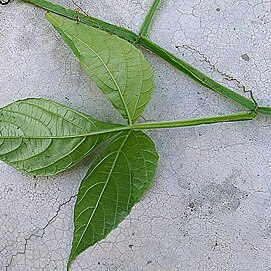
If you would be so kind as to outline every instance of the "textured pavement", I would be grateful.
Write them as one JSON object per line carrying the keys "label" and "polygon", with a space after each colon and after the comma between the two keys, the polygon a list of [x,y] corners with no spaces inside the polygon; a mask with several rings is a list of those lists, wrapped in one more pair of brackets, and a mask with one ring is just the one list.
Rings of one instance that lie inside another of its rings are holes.
{"label": "textured pavement", "polygon": [[[271,271],[271,133],[270,118],[260,117],[253,121],[148,132],[156,143],[161,159],[154,185],[141,202],[135,206],[130,216],[103,241],[79,256],[70,270],[133,271],[221,271]],[[254,96],[261,105],[271,105],[271,2],[267,0],[191,0],[164,0],[150,34],[150,38],[222,83],[241,93],[244,87],[253,91]],[[0,87],[1,93],[0,106],[25,97],[43,97],[62,103],[100,119],[110,121],[122,121],[108,102],[88,79],[67,47],[44,18],[44,11],[16,0],[7,6],[0,6]],[[73,225],[73,207],[78,186],[95,154],[75,168],[55,177],[45,178],[33,178],[18,172],[0,161],[0,271],[64,271],[71,244]],[[154,96],[140,121],[180,119],[235,112],[243,109],[193,82],[150,53],[144,52],[154,69],[156,85]],[[137,31],[151,2],[147,0],[74,0],[86,13]],[[74,9],[76,5],[70,0],[57,1]]]}

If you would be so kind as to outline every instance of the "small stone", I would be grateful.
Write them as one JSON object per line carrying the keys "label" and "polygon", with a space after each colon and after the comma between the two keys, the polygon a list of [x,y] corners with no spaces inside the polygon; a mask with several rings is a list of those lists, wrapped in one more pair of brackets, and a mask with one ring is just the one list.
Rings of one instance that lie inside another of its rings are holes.
{"label": "small stone", "polygon": [[242,56],[241,54],[241,58],[246,61],[249,61],[250,60],[250,56],[249,58],[248,54],[243,54]]}

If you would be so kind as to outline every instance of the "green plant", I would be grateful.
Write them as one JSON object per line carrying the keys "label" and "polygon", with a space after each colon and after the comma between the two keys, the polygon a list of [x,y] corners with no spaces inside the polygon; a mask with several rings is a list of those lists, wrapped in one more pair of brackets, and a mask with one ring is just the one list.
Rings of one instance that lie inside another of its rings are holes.
{"label": "green plant", "polygon": [[[141,130],[180,127],[225,122],[251,120],[259,114],[271,115],[271,108],[259,107],[254,98],[249,99],[221,85],[149,40],[147,36],[153,18],[161,1],[154,0],[153,4],[142,25],[139,35],[128,30],[59,6],[43,0],[23,0],[48,10],[46,18],[60,34],[78,59],[86,72],[108,98],[114,107],[129,124],[124,125],[102,122],[84,114],[57,103],[42,99],[28,99],[16,102],[0,109],[0,159],[21,171],[36,175],[54,175],[73,166],[89,154],[101,142],[112,138],[111,142],[90,167],[80,186],[75,207],[74,216],[75,225],[73,242],[68,265],[68,269],[77,255],[103,238],[123,220],[129,213],[134,204],[139,201],[147,189],[151,186],[157,165],[158,157],[153,141]],[[248,111],[235,114],[187,120],[180,120],[135,124],[136,120],[142,114],[152,95],[154,86],[152,69],[140,51],[135,46],[136,44],[153,52],[196,81],[246,108]]]}

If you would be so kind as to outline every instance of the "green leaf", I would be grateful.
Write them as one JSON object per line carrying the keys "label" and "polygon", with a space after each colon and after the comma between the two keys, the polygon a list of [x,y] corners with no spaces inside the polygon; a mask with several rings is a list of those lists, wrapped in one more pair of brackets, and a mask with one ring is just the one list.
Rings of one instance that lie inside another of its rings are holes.
{"label": "green leaf", "polygon": [[150,66],[140,51],[127,41],[96,28],[72,20],[52,13],[47,13],[46,17],[49,21],[62,36],[79,60],[82,66],[86,72],[96,84],[110,100],[117,111],[132,124],[143,112],[152,95],[154,86],[153,73]]}
{"label": "green leaf", "polygon": [[108,233],[114,229],[129,213],[131,209],[141,198],[146,190],[151,186],[157,166],[158,158],[154,143],[147,135],[140,131],[124,131],[114,139],[108,147],[91,166],[80,186],[75,207],[74,216],[74,237],[70,256],[68,264],[68,268],[73,260],[82,252],[99,241],[106,237]]}
{"label": "green leaf", "polygon": [[84,114],[76,111],[65,106],[45,99],[34,99],[34,98],[15,102],[1,109],[0,110],[0,159],[21,171],[35,175],[53,175],[73,166],[89,154],[92,149],[100,142],[107,139],[115,132],[125,129],[124,126],[102,122]]}

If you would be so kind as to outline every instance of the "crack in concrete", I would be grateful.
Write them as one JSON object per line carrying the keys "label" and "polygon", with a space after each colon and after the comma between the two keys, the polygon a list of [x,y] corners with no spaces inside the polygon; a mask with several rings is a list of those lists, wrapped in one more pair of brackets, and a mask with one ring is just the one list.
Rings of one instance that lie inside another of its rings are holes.
{"label": "crack in concrete", "polygon": [[72,1],[72,3],[77,7],[76,10],[78,12],[84,13],[86,16],[89,16],[88,13],[83,10],[82,7],[73,0]]}
{"label": "crack in concrete", "polygon": [[255,98],[252,90],[248,90],[246,86],[239,80],[233,76],[223,71],[222,71],[212,63],[206,55],[194,47],[193,47],[189,45],[183,44],[181,45],[176,45],[175,48],[179,51],[180,48],[183,48],[192,52],[194,52],[201,56],[202,57],[204,62],[205,62],[210,66],[212,70],[223,76],[223,78],[229,81],[234,81],[239,89],[241,89],[244,93],[248,93],[255,104],[256,109],[258,106],[258,104]]}
{"label": "crack in concrete", "polygon": [[[46,224],[43,228],[38,228],[35,232],[35,233],[30,234],[29,237],[25,238],[25,241],[23,245],[23,249],[22,251],[18,251],[14,254],[11,255],[11,258],[7,265],[6,263],[5,270],[7,271],[11,266],[15,257],[16,257],[19,255],[24,255],[26,252],[28,243],[33,237],[40,238],[42,239],[45,233],[46,228],[50,225],[52,224],[59,214],[59,213],[61,210],[61,208],[71,202],[71,200],[75,198],[78,195],[76,194],[77,195],[72,195],[68,200],[63,203],[60,204],[57,209],[55,214]],[[41,234],[38,233],[41,231]]]}
{"label": "crack in concrete", "polygon": [[[206,270],[221,269],[230,270],[265,271],[270,269],[269,255],[271,238],[269,181],[271,176],[268,120],[261,118],[254,123],[242,123],[196,127],[176,130],[164,130],[159,133],[149,132],[156,142],[161,158],[157,178],[151,190],[132,212],[131,216],[104,240],[85,253],[75,262],[74,269],[78,271],[85,270]],[[255,96],[263,101],[269,100],[270,54],[268,39],[267,18],[262,22],[258,16],[265,14],[260,4],[248,13],[248,1],[209,1],[169,0],[164,3],[163,9],[155,23],[150,37],[169,49],[173,45],[188,44],[202,52],[221,70],[231,74],[254,91]],[[95,85],[89,83],[73,57],[68,58],[62,41],[43,18],[43,12],[26,5],[14,5],[0,9],[2,47],[1,62],[2,70],[10,73],[3,73],[1,103],[5,104],[13,100],[33,96],[40,96],[68,103],[79,110],[116,121],[113,109],[104,102]],[[14,254],[8,270],[64,270],[71,237],[70,226],[65,223],[71,212],[74,200],[60,210],[58,215],[45,230],[45,235],[42,229],[55,214],[60,203],[66,201],[77,189],[78,169],[56,177],[33,191],[27,177],[14,174],[14,170],[1,163],[1,181],[1,248],[0,269],[3,270]],[[157,87],[153,100],[142,119],[158,120],[197,117],[206,113],[219,114],[229,109],[228,104],[210,93],[195,91],[195,83],[182,77],[179,73],[147,53],[146,55],[155,69]],[[87,12],[117,24],[136,28],[143,17],[150,0],[83,1],[73,0]],[[249,197],[244,200],[239,193],[232,193],[237,201],[241,197],[241,205],[233,212],[226,208],[236,204],[228,190],[219,189],[222,182],[234,169],[240,171],[240,177],[230,183],[249,192]],[[225,80],[196,54],[181,48],[181,51],[193,56],[200,67],[240,92],[235,83]],[[249,62],[235,61],[246,51],[251,58]],[[76,8],[71,1],[58,0],[58,2]],[[196,198],[201,203],[200,208],[192,200]],[[216,183],[216,188],[210,189],[212,183]],[[47,215],[40,217],[44,209]],[[88,165],[82,164],[82,171]],[[76,182],[66,181],[74,178]],[[64,100],[65,95],[70,102]],[[220,12],[215,11],[219,6]],[[251,244],[259,251],[254,250]]]}

